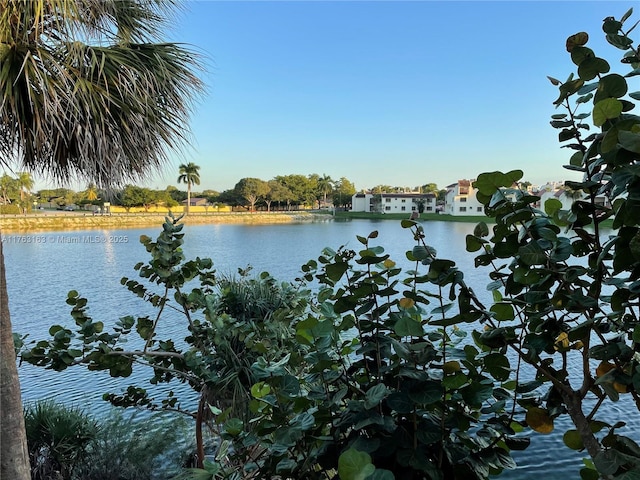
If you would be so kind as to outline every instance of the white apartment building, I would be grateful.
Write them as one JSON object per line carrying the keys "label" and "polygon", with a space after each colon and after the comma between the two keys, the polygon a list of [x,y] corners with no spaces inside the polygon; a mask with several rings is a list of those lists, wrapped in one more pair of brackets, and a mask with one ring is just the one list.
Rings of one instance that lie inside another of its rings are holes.
{"label": "white apartment building", "polygon": [[425,213],[435,213],[436,209],[436,197],[433,193],[422,194],[413,192],[411,193],[389,193],[373,194],[369,192],[353,194],[351,211],[358,212],[404,213],[419,212],[419,203],[423,203]]}
{"label": "white apartment building", "polygon": [[473,180],[461,180],[446,187],[447,191],[445,202],[444,213],[454,216],[484,216],[484,207],[476,198],[476,190],[472,187]]}

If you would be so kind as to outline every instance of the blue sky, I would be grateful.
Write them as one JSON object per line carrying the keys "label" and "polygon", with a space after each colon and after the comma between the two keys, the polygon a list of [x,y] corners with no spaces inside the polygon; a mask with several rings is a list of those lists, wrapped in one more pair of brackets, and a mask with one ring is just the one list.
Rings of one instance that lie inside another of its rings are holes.
{"label": "blue sky", "polygon": [[[561,167],[573,152],[559,147],[556,131],[548,125],[558,91],[546,78],[547,74],[564,80],[574,69],[564,45],[567,36],[583,30],[591,34],[590,47],[610,61],[615,72],[629,67],[619,65],[620,51],[604,43],[601,25],[606,16],[620,17],[637,2],[555,1],[479,1],[345,2],[341,1],[253,2],[187,1],[169,39],[188,43],[206,57],[206,94],[197,105],[193,119],[194,147],[155,177],[148,186],[161,188],[176,183],[178,163],[190,160],[201,166],[201,189],[230,190],[241,177],[256,177],[268,180],[277,175],[318,173],[351,180],[358,190],[382,184],[412,187],[431,182],[443,187],[462,178],[474,178],[482,171],[523,169],[525,179],[537,184],[577,177]],[[630,19],[637,20],[640,9]]]}

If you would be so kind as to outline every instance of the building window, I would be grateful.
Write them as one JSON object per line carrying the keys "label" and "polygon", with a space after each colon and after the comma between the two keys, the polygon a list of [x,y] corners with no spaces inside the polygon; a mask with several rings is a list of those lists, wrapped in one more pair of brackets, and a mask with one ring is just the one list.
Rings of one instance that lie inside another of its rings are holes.
{"label": "building window", "polygon": [[467,201],[467,197],[462,197],[458,200],[462,203],[465,203]]}
{"label": "building window", "polygon": [[415,211],[416,209],[415,205],[414,207],[413,205],[411,208],[412,211]]}
{"label": "building window", "polygon": [[392,202],[391,201],[391,199],[389,198],[385,198],[385,202],[388,203]]}
{"label": "building window", "polygon": [[403,205],[401,208],[401,211],[405,211],[406,209],[405,205],[404,207]]}
{"label": "building window", "polygon": [[427,206],[426,209],[426,211],[433,211],[433,207],[429,206]]}
{"label": "building window", "polygon": [[459,210],[461,212],[466,212],[467,208],[468,207],[460,207]]}
{"label": "building window", "polygon": [[481,212],[483,211],[483,207],[477,207],[477,212]]}
{"label": "building window", "polygon": [[406,201],[406,199],[402,199],[401,202],[401,203],[405,203]]}
{"label": "building window", "polygon": [[390,211],[391,209],[391,207],[389,206],[385,206],[385,211]]}

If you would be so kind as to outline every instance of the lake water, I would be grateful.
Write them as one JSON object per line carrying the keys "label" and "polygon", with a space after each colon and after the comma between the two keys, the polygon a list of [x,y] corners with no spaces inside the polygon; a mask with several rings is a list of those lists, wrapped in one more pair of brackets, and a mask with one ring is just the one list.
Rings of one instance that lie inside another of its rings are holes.
{"label": "lake water", "polygon": [[[89,301],[89,313],[92,318],[109,324],[125,315],[139,315],[153,310],[119,284],[123,276],[138,277],[132,266],[148,259],[148,254],[138,240],[142,234],[156,238],[161,229],[147,228],[137,229],[72,231],[23,235],[2,234],[10,304],[14,331],[29,334],[31,339],[45,339],[52,324],[73,325],[65,299],[68,290],[76,290]],[[185,227],[184,251],[187,258],[198,256],[212,258],[217,272],[231,273],[251,265],[255,274],[266,270],[279,280],[290,281],[300,274],[300,266],[312,259],[316,259],[324,247],[337,248],[344,245],[355,250],[362,248],[355,235],[366,236],[376,229],[380,234],[372,243],[383,247],[399,265],[409,267],[405,254],[415,244],[410,231],[401,228],[399,221],[352,220],[297,224],[257,225],[214,224]],[[144,382],[148,374],[126,379],[113,379],[104,372],[89,372],[81,366],[59,373],[24,365],[19,368],[24,402],[47,398],[88,407],[99,414],[109,408],[101,398],[104,392],[115,392],[137,382]],[[533,478],[543,474],[547,479],[576,478],[583,455],[565,448],[559,435],[534,435],[530,449],[516,456],[519,468],[500,477],[511,479]],[[454,259],[465,274],[468,284],[489,302],[486,272],[473,268],[473,255],[465,252],[465,236],[473,230],[475,224],[438,222],[424,223],[427,243],[437,249],[439,257]],[[620,402],[608,411],[609,421],[625,420],[633,430],[639,426],[637,409],[627,403]],[[564,432],[563,424],[558,422],[557,432]]]}

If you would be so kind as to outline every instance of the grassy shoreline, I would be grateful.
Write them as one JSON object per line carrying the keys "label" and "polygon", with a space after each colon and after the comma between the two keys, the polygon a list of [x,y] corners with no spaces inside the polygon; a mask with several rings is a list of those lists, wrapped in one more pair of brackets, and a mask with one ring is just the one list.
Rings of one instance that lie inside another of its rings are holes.
{"label": "grassy shoreline", "polygon": [[[149,226],[161,226],[166,216],[165,214],[133,213],[127,214],[97,215],[76,212],[72,213],[13,215],[0,215],[0,233],[19,233],[74,230],[135,228]],[[296,211],[294,212],[248,212],[191,214],[183,218],[185,225],[226,223],[249,224],[301,223],[306,222],[359,219],[374,220],[390,220],[397,221],[410,217],[404,213],[387,214],[360,212],[336,212],[334,216],[327,212],[320,212]],[[477,223],[481,221],[492,223],[493,219],[483,216],[455,216],[443,214],[434,214],[422,213],[419,221],[436,221]]]}
{"label": "grassy shoreline", "polygon": [[[0,215],[0,233],[20,233],[73,230],[136,228],[149,226],[160,227],[164,221],[166,214],[115,214],[106,216],[78,213],[67,214]],[[398,221],[410,217],[404,213],[387,214],[360,212],[336,212],[334,216],[327,212],[307,211],[297,211],[293,212],[245,212],[223,213],[191,214],[182,218],[186,225],[229,223],[242,224],[262,224],[295,223],[356,219],[373,220],[389,220]],[[495,219],[484,216],[454,216],[446,214],[424,213],[420,215],[419,221],[429,221],[475,223],[484,222],[488,224],[495,223]],[[612,220],[606,220],[602,226],[612,227]]]}
{"label": "grassy shoreline", "polygon": [[[133,228],[149,226],[160,227],[164,221],[166,214],[130,214],[98,215],[75,213],[73,214],[55,214],[5,215],[0,216],[0,233],[19,233],[51,231],[126,228]],[[292,212],[227,213],[193,214],[183,217],[183,221],[187,225],[224,223],[252,224],[295,223],[305,222],[326,221],[331,219],[330,215],[296,211]]]}
{"label": "grassy shoreline", "polygon": [[[495,223],[495,219],[483,215],[477,216],[455,216],[447,214],[423,213],[420,216],[419,221],[437,221],[450,222],[473,223],[478,223],[483,221],[486,223]],[[410,218],[410,213],[381,213],[359,212],[336,212],[335,218],[346,219],[358,219],[381,220],[401,220]]]}

